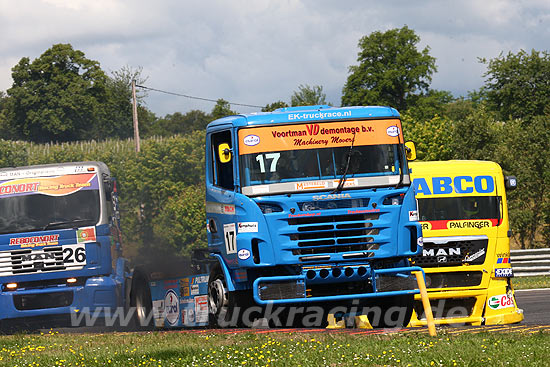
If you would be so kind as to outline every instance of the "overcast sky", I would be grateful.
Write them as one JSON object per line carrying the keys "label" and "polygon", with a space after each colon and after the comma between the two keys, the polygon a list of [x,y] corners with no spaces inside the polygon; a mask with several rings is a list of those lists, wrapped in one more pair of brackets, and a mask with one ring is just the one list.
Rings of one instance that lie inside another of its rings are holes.
{"label": "overcast sky", "polygon": [[[438,71],[433,77],[431,88],[451,91],[456,98],[481,87],[486,66],[478,62],[478,57],[492,58],[522,49],[550,50],[550,0],[466,0],[454,1],[432,0],[200,0],[196,1],[184,0],[0,0],[0,90],[4,91],[12,86],[11,69],[22,57],[37,58],[55,43],[70,43],[76,49],[83,51],[87,58],[99,61],[103,70],[109,73],[125,66],[143,68],[142,75],[147,78],[146,86],[177,93],[213,99],[222,98],[232,102],[263,106],[278,100],[289,102],[292,94],[302,84],[322,86],[329,102],[340,106],[342,88],[346,82],[349,66],[356,64],[358,39],[374,31],[409,26],[420,38],[420,48],[429,46],[431,55],[436,58]],[[214,104],[150,91],[146,100],[147,107],[158,116],[197,109],[210,112]],[[233,106],[234,111],[253,112],[255,108]]]}

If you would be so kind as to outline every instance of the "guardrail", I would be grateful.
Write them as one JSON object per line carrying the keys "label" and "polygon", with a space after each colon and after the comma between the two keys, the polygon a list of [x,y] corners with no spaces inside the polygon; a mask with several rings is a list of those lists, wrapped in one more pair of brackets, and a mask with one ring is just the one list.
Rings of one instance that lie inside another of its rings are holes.
{"label": "guardrail", "polygon": [[515,277],[519,277],[543,275],[550,275],[550,248],[541,248],[539,249],[515,250],[511,250],[511,263]]}

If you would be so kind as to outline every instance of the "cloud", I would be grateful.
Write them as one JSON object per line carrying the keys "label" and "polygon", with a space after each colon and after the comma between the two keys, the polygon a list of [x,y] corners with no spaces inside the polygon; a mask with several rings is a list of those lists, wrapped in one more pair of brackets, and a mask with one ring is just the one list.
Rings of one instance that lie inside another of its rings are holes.
{"label": "cloud", "polygon": [[[471,0],[459,2],[434,0],[389,2],[354,0],[339,2],[328,0],[207,0],[199,2],[187,1],[60,0],[22,1],[0,0],[0,31],[4,40],[0,45],[0,91],[11,87],[11,69],[24,55],[34,59],[55,43],[70,43],[91,59],[98,60],[105,71],[119,70],[123,66],[142,67],[149,87],[214,99],[223,98],[232,102],[263,105],[279,100],[287,101],[300,84],[322,85],[330,103],[339,105],[349,66],[356,64],[358,39],[374,31],[400,27],[406,24],[421,37],[421,47],[430,46],[430,54],[437,58],[438,72],[433,78],[432,88],[452,91],[457,96],[482,86],[485,66],[478,63],[478,57],[494,58],[503,52],[534,49],[544,50],[550,37],[550,5],[547,1]],[[151,92],[146,100],[149,108],[158,115],[195,109],[210,111],[214,104]],[[252,112],[251,108],[237,107],[237,111]]]}

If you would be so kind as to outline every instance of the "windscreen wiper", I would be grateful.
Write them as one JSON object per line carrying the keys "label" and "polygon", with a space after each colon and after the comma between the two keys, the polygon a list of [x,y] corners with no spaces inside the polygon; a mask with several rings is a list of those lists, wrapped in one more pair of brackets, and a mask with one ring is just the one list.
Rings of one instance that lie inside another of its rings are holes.
{"label": "windscreen wiper", "polygon": [[43,232],[44,230],[53,229],[57,227],[62,226],[69,224],[73,224],[72,228],[76,228],[77,226],[81,224],[86,223],[94,224],[96,220],[90,219],[73,219],[75,220],[60,221],[50,222],[42,228]]}
{"label": "windscreen wiper", "polygon": [[345,183],[347,173],[350,165],[353,149],[355,138],[356,136],[354,131],[353,136],[353,138],[351,143],[350,148],[347,154],[347,160],[345,168],[342,177],[341,177],[337,186],[331,193],[331,194],[338,193],[341,191]]}

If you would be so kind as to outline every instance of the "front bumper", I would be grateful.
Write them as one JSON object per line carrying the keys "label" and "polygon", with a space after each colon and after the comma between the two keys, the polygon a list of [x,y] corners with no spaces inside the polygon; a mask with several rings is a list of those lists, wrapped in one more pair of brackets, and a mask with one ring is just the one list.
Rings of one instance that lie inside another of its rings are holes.
{"label": "front bumper", "polygon": [[96,319],[114,311],[120,305],[120,284],[110,277],[93,277],[87,279],[83,285],[75,286],[60,286],[0,292],[0,320],[3,324],[10,320],[16,323],[19,319],[23,325],[25,320],[32,320],[34,324],[39,324],[42,318],[45,324],[50,320],[69,320],[70,327],[76,320],[83,319],[78,315],[97,315]]}
{"label": "front bumper", "polygon": [[[518,323],[524,319],[523,310],[518,307],[512,290],[508,292],[505,286],[471,290],[460,290],[428,291],[435,322],[438,325],[496,325]],[[427,324],[425,317],[418,317],[422,309],[416,306],[420,303],[420,297],[415,296],[415,309],[410,322],[410,326],[426,326]],[[503,308],[492,309],[489,305],[491,298],[504,295],[509,295],[513,303]]]}
{"label": "front bumper", "polygon": [[[342,274],[338,275],[332,271],[325,275],[312,276],[305,272],[299,275],[258,277],[253,284],[253,295],[255,302],[261,305],[274,304],[290,304],[337,301],[347,301],[367,298],[418,294],[419,290],[410,286],[409,280],[411,273],[418,271],[424,273],[422,268],[414,266],[383,269],[375,269],[365,266],[355,268],[354,273],[349,275],[349,280],[356,280],[360,282],[370,283],[370,292],[316,296],[308,295],[308,287],[315,284],[342,284],[338,279]],[[386,287],[381,283],[389,278],[402,279],[407,289],[392,290],[391,287]],[[275,285],[274,291],[266,292],[269,287]]]}

